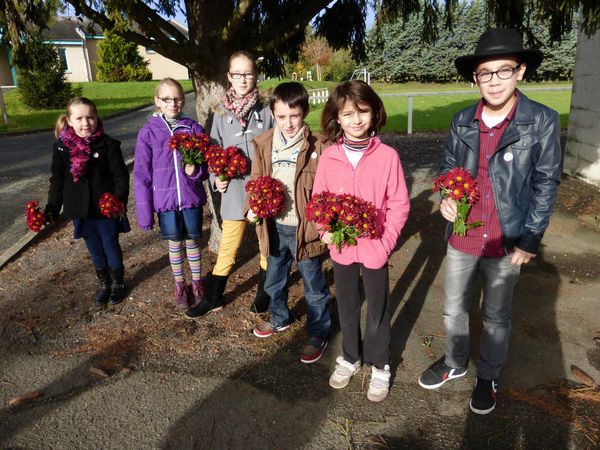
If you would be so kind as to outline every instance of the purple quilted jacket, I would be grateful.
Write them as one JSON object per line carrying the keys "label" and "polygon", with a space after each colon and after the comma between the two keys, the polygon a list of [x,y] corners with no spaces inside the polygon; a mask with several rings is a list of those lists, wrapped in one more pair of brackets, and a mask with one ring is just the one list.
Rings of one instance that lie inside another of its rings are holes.
{"label": "purple quilted jacket", "polygon": [[145,126],[139,131],[136,143],[134,165],[134,189],[137,212],[137,221],[140,228],[147,230],[151,229],[154,223],[154,213],[200,207],[206,203],[206,195],[202,181],[208,178],[208,172],[206,164],[201,164],[191,176],[187,175],[181,165],[179,152],[169,150],[169,141],[173,133],[189,132],[194,134],[205,133],[203,127],[193,120],[188,118],[181,118],[172,131],[161,115],[155,114],[150,118]]}

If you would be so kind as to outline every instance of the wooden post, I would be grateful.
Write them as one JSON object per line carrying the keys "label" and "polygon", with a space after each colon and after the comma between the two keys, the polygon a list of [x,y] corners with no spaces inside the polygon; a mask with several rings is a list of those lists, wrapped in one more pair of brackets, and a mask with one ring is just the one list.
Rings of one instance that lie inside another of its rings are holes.
{"label": "wooden post", "polygon": [[407,130],[407,134],[412,134],[412,123],[413,103],[413,96],[409,95],[408,98],[408,119]]}
{"label": "wooden post", "polygon": [[0,109],[2,109],[3,119],[5,124],[8,124],[9,120],[5,105],[3,98],[2,89],[0,86]]}

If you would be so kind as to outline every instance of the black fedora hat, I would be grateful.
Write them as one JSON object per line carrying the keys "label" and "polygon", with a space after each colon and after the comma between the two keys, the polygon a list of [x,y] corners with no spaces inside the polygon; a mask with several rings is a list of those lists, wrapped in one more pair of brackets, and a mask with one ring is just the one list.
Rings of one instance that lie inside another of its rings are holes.
{"label": "black fedora hat", "polygon": [[526,74],[531,74],[538,68],[543,59],[543,55],[541,51],[537,49],[524,49],[522,39],[520,35],[516,30],[501,28],[495,28],[487,31],[482,34],[477,44],[474,54],[458,57],[455,61],[455,65],[459,73],[468,81],[473,82],[473,73],[476,67],[481,61],[497,56],[514,56],[519,60],[526,63],[527,67]]}

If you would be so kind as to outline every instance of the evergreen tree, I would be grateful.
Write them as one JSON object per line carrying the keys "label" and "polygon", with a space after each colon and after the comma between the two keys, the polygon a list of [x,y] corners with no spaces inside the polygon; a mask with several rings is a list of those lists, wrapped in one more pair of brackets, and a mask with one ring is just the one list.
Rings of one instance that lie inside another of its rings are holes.
{"label": "evergreen tree", "polygon": [[105,34],[105,38],[98,45],[98,51],[99,61],[97,65],[97,79],[100,81],[110,82],[133,81],[141,81],[150,80],[152,76],[151,72],[147,69],[148,62],[144,60],[137,50],[137,45],[108,30]]}
{"label": "evergreen tree", "polygon": [[59,58],[57,50],[51,45],[44,42],[40,36],[35,36],[21,44],[21,64],[17,67],[19,93],[23,102],[31,109],[62,109],[69,99],[75,96],[81,95],[81,87],[75,88],[66,80],[65,69]]}

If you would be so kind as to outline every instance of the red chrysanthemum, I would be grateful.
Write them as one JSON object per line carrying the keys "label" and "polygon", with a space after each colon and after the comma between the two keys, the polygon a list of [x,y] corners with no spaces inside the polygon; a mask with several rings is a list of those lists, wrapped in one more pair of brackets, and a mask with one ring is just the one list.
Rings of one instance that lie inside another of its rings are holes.
{"label": "red chrysanthemum", "polygon": [[116,198],[112,193],[106,192],[101,197],[99,201],[99,205],[100,213],[104,216],[108,218],[117,218],[125,216],[125,206],[123,202]]}
{"label": "red chrysanthemum", "polygon": [[171,137],[169,143],[169,147],[172,151],[176,151],[180,153],[182,167],[188,164],[202,164],[205,160],[204,154],[209,145],[209,137],[205,133],[193,134],[185,132],[183,133],[174,133]]}
{"label": "red chrysanthemum", "polygon": [[322,230],[331,232],[333,241],[340,252],[343,245],[356,245],[358,238],[366,238],[375,239],[381,236],[381,229],[376,222],[377,212],[375,206],[370,202],[349,194],[336,194],[326,191],[314,195],[307,204],[305,212],[307,220],[315,222]]}
{"label": "red chrysanthemum", "polygon": [[468,214],[471,206],[479,200],[479,190],[477,186],[477,182],[471,175],[470,171],[460,167],[455,167],[447,173],[436,178],[433,183],[433,192],[440,191],[444,197],[451,198],[456,202],[457,208],[457,215],[453,225],[453,233],[460,236],[465,236],[467,230],[480,226],[483,223],[477,222],[467,223]]}
{"label": "red chrysanthemum", "polygon": [[230,146],[225,149],[217,145],[210,145],[206,151],[205,154],[208,165],[209,171],[219,177],[222,181],[229,180],[236,177],[241,177],[247,174],[248,170],[248,160],[241,149],[234,146]]}
{"label": "red chrysanthemum", "polygon": [[26,205],[26,219],[27,225],[30,230],[34,232],[38,232],[48,223],[48,219],[38,206],[40,202],[33,200],[35,201],[29,201]]}
{"label": "red chrysanthemum", "polygon": [[258,218],[258,223],[265,219],[273,218],[280,214],[284,209],[285,193],[285,187],[282,182],[269,176],[262,176],[256,179],[251,180],[246,183],[245,189],[248,194],[248,202],[250,208]]}

